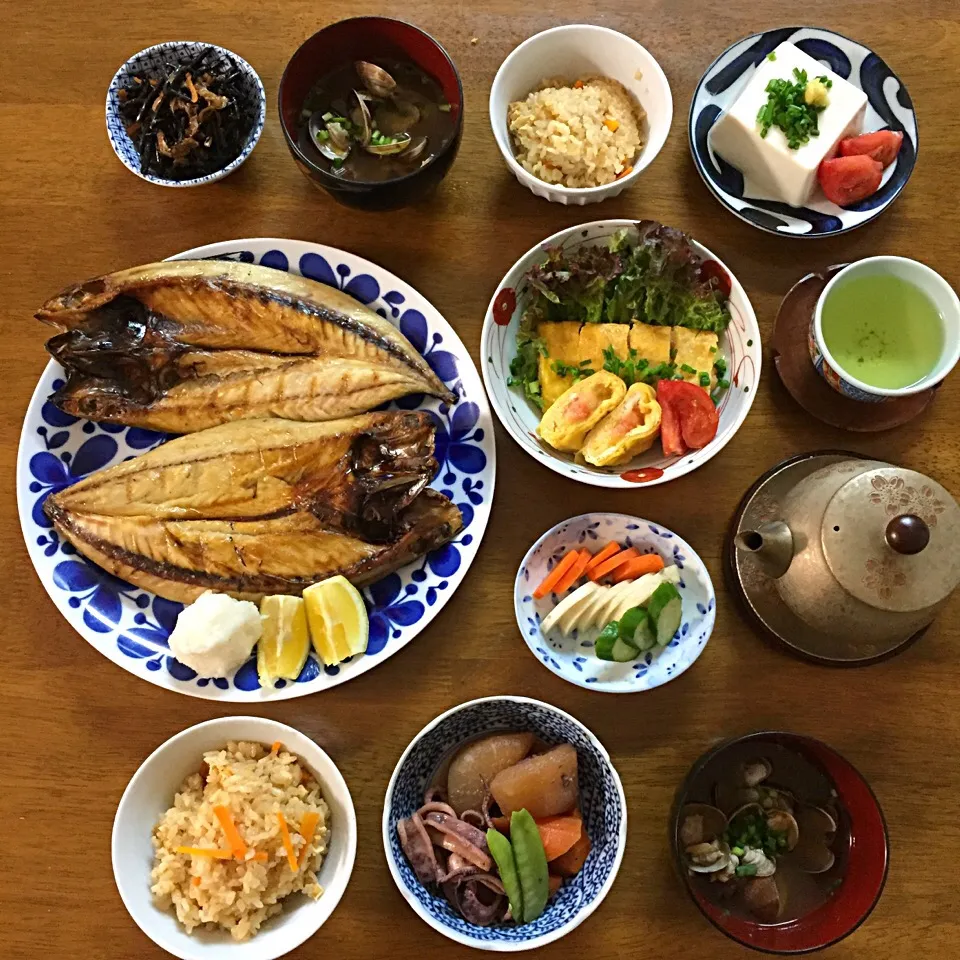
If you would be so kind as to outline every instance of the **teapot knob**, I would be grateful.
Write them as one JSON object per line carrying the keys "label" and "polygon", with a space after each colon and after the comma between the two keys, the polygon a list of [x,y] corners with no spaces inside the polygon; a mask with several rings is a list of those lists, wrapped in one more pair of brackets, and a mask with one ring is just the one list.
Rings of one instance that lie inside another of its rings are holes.
{"label": "teapot knob", "polygon": [[904,555],[914,555],[919,553],[927,547],[930,539],[929,527],[923,519],[913,514],[905,514],[892,518],[887,525],[885,533],[886,542],[895,551]]}

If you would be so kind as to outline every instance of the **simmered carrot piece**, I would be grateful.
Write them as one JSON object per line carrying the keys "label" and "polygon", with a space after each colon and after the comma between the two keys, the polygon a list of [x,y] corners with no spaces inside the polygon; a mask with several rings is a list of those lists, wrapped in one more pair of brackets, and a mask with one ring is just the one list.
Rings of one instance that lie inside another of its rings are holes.
{"label": "simmered carrot piece", "polygon": [[599,552],[593,555],[587,567],[588,573],[597,566],[620,552],[621,548],[619,543],[612,541],[605,545]]}
{"label": "simmered carrot piece", "polygon": [[564,882],[564,878],[552,873],[548,875],[549,895],[551,897],[558,891]]}
{"label": "simmered carrot piece", "polygon": [[591,556],[588,551],[584,550],[579,553],[577,560],[560,581],[554,589],[557,594],[561,594],[565,593],[572,587],[576,585],[583,575],[591,558]]}
{"label": "simmered carrot piece", "polygon": [[577,560],[579,556],[579,551],[573,550],[566,553],[550,572],[536,589],[533,594],[534,599],[541,599],[551,592],[564,575]]}
{"label": "simmered carrot piece", "polygon": [[627,548],[591,570],[589,574],[590,579],[596,582],[602,579],[624,564],[638,557],[638,551],[634,548]]}
{"label": "simmered carrot piece", "polygon": [[646,574],[659,572],[664,569],[664,562],[658,554],[651,554],[640,556],[619,567],[613,574],[612,579],[615,584],[627,580],[636,579]]}
{"label": "simmered carrot piece", "polygon": [[285,818],[282,812],[278,811],[276,815],[278,820],[283,844],[287,856],[288,864],[292,872],[296,873],[299,867],[297,858],[293,847],[292,842]]}
{"label": "simmered carrot piece", "polygon": [[228,843],[233,851],[235,857],[240,861],[246,857],[247,847],[236,826],[229,810],[223,805],[213,806],[213,811],[221,825]]}
{"label": "simmered carrot piece", "polygon": [[176,848],[176,853],[194,856],[205,856],[214,859],[230,859],[234,857],[234,851],[231,849],[225,849],[205,848],[185,846],[180,846]]}
{"label": "simmered carrot piece", "polygon": [[608,117],[604,119],[604,125],[612,132],[616,132],[620,125],[616,119]]}
{"label": "simmered carrot piece", "polygon": [[616,179],[620,179],[632,173],[634,168],[631,164],[630,166],[628,166],[622,171],[617,175]]}
{"label": "simmered carrot piece", "polygon": [[302,818],[299,831],[305,842],[299,858],[298,865],[302,867],[307,855],[307,852],[315,834],[316,828],[321,817],[315,812],[307,812]]}
{"label": "simmered carrot piece", "polygon": [[582,821],[580,817],[570,815],[543,818],[536,821],[537,826],[544,848],[547,860],[552,861],[568,852],[580,838],[582,831]]}
{"label": "simmered carrot piece", "polygon": [[550,871],[564,877],[571,877],[577,874],[583,867],[591,848],[591,843],[587,833],[584,828],[578,841],[567,852],[550,863]]}

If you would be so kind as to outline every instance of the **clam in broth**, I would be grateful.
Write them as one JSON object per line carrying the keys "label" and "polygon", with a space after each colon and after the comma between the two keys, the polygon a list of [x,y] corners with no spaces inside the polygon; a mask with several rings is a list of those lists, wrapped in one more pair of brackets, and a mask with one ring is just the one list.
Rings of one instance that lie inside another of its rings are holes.
{"label": "clam in broth", "polygon": [[399,61],[370,62],[358,61],[344,64],[322,78],[311,90],[303,105],[298,145],[303,152],[334,175],[349,180],[368,182],[385,181],[411,173],[430,160],[449,142],[455,131],[455,107],[447,102],[437,81],[412,63]]}
{"label": "clam in broth", "polygon": [[774,743],[762,744],[764,756],[755,756],[756,742],[724,751],[707,764],[691,788],[689,796],[705,801],[687,803],[680,812],[677,841],[693,887],[708,900],[746,919],[769,924],[796,920],[822,905],[842,883],[845,866],[843,817],[832,786],[824,775],[802,757]]}

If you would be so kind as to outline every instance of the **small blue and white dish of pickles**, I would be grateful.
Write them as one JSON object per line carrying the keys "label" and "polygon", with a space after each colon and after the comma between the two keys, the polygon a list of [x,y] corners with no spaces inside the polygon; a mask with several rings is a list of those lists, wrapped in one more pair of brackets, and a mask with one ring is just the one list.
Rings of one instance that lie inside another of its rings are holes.
{"label": "small blue and white dish of pickles", "polygon": [[[613,513],[591,513],[565,520],[544,534],[530,549],[520,566],[515,583],[514,601],[518,626],[530,651],[552,672],[579,687],[609,693],[631,693],[652,689],[676,678],[691,666],[703,650],[713,630],[717,603],[710,575],[696,552],[680,536],[661,526],[639,518]],[[532,593],[569,549],[587,549],[594,554],[612,540],[624,547],[632,547],[642,554],[659,553],[666,567],[677,567],[676,584],[682,603],[681,625],[667,644],[642,653],[628,662],[603,661],[595,655],[595,644],[601,626],[583,631],[573,630],[568,637],[555,628],[545,634],[540,626],[561,598],[552,593],[537,601]]]}
{"label": "small blue and white dish of pickles", "polygon": [[[496,696],[462,703],[431,721],[416,735],[399,760],[387,788],[382,821],[382,835],[388,868],[403,898],[424,922],[457,944],[492,952],[515,952],[535,949],[560,939],[587,919],[598,907],[612,887],[625,853],[627,830],[627,808],[622,783],[606,749],[589,729],[568,713],[543,701],[513,696]],[[410,817],[423,803],[426,789],[464,743],[500,731],[530,731],[547,744],[569,744],[576,748],[580,806],[584,826],[592,846],[581,870],[561,886],[537,920],[525,924],[505,923],[482,927],[468,922],[437,891],[421,884],[404,854],[398,838],[397,822]]]}

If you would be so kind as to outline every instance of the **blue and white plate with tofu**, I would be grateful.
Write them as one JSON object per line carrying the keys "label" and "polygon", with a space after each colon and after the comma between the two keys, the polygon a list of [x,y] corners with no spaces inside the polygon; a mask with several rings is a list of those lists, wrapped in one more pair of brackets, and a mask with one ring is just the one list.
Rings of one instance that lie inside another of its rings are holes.
{"label": "blue and white plate with tofu", "polygon": [[590,513],[563,521],[541,537],[524,557],[515,582],[515,609],[518,625],[530,651],[551,671],[571,683],[600,692],[629,693],[653,689],[679,676],[698,658],[712,633],[717,607],[710,574],[696,552],[675,533],[649,521],[616,513]]}
{"label": "blue and white plate with tofu", "polygon": [[917,119],[906,87],[886,63],[866,46],[827,29],[788,26],[747,37],[727,49],[707,70],[694,93],[689,116],[689,138],[694,162],[708,188],[729,211],[760,229],[777,234],[807,238],[834,235],[857,228],[886,210],[903,189],[915,166],[918,146]]}

